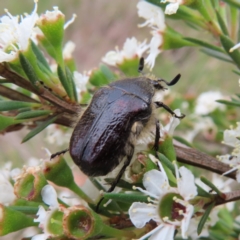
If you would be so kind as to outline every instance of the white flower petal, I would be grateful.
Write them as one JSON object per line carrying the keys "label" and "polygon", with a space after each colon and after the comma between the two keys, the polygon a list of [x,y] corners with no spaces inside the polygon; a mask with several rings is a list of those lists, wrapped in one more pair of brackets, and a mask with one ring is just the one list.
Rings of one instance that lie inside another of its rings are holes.
{"label": "white flower petal", "polygon": [[194,182],[194,177],[190,170],[189,170],[184,166],[180,168],[179,171],[181,175],[181,177],[178,181],[178,189],[181,196],[183,196],[184,200],[188,200],[191,199],[197,195],[197,188]]}
{"label": "white flower petal", "polygon": [[163,228],[162,228],[158,231],[157,231],[153,234],[152,235],[149,239],[150,240],[173,240],[174,238],[175,226],[168,224],[162,224],[164,225]]}
{"label": "white flower petal", "polygon": [[74,51],[76,47],[76,44],[74,42],[70,41],[68,41],[65,45],[63,49],[63,55],[64,59],[70,59],[72,58],[72,54]]}
{"label": "white flower petal", "polygon": [[14,193],[14,189],[12,185],[9,181],[10,180],[6,179],[0,172],[0,193],[1,191],[0,198],[0,203],[3,204],[10,204],[14,201],[16,197]]}
{"label": "white flower petal", "polygon": [[57,194],[54,188],[50,185],[47,185],[43,187],[41,192],[42,198],[45,203],[51,207],[58,207],[59,203],[58,205]]}
{"label": "white flower petal", "polygon": [[134,202],[131,206],[128,212],[129,212],[130,219],[134,225],[135,227],[140,228],[144,227],[146,223],[150,221],[152,218],[156,218],[157,212],[157,210],[155,206],[154,205],[138,202]]}
{"label": "white flower petal", "polygon": [[47,240],[48,238],[49,237],[45,234],[38,234],[34,236],[30,239],[33,240]]}
{"label": "white flower petal", "polygon": [[[169,123],[164,127],[164,131],[166,131],[167,132],[169,136],[173,136],[173,133],[176,128],[179,124],[180,122],[179,118],[177,118],[174,116],[173,115],[170,119]],[[179,109],[175,109],[177,110],[174,110],[174,113],[178,116],[182,115],[181,114],[181,111]]]}
{"label": "white flower petal", "polygon": [[177,3],[171,3],[166,6],[165,10],[165,14],[170,15],[175,14],[177,11],[179,7],[179,3],[175,2]]}
{"label": "white flower petal", "polygon": [[201,115],[205,115],[215,110],[216,109],[225,110],[226,108],[226,106],[217,102],[216,101],[216,100],[225,99],[225,96],[221,93],[218,91],[207,91],[209,92],[204,92],[200,94],[196,101],[195,113]]}
{"label": "white flower petal", "polygon": [[168,179],[166,177],[163,173],[159,171],[154,169],[145,173],[143,179],[143,184],[147,191],[156,196],[159,197],[169,189]]}
{"label": "white flower petal", "polygon": [[234,147],[238,146],[240,144],[240,140],[236,138],[239,137],[240,137],[240,125],[237,121],[237,127],[235,128],[228,129],[224,131],[223,142],[228,145]]}
{"label": "white flower petal", "polygon": [[107,52],[105,56],[102,59],[102,61],[106,63],[111,66],[115,66],[123,61],[123,57],[120,51],[116,50],[117,51],[111,51]]}
{"label": "white flower petal", "polygon": [[152,27],[154,26],[158,28],[158,30],[159,30],[163,31],[165,28],[166,27],[165,22],[165,17],[163,12],[161,8],[150,3],[145,1],[139,1],[137,5],[138,11],[138,15],[143,18],[147,21],[143,24],[140,25],[143,26],[148,25]]}
{"label": "white flower petal", "polygon": [[34,222],[39,222],[40,224],[43,223],[47,215],[47,213],[45,209],[41,206],[39,206],[39,209],[36,215],[39,217],[35,219],[34,218]]}
{"label": "white flower petal", "polygon": [[189,204],[186,208],[186,214],[185,212],[184,217],[182,221],[181,222],[181,228],[182,234],[182,238],[186,239],[187,237],[187,232],[190,222],[192,216],[194,212],[194,208],[193,206]]}
{"label": "white flower petal", "polygon": [[163,42],[163,38],[161,33],[157,31],[154,31],[152,32],[153,36],[150,42],[150,48],[148,57],[146,59],[146,65],[148,65],[151,70],[153,68],[155,64],[155,60],[157,56],[161,53],[161,47]]}

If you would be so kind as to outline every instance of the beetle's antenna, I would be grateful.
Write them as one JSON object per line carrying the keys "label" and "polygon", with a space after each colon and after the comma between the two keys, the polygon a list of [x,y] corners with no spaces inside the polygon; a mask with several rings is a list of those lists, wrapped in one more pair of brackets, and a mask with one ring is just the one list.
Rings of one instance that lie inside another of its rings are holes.
{"label": "beetle's antenna", "polygon": [[179,73],[174,79],[169,82],[165,81],[167,80],[162,79],[158,79],[158,81],[162,81],[163,82],[167,85],[170,86],[175,85],[179,80],[181,76]]}
{"label": "beetle's antenna", "polygon": [[68,149],[66,149],[55,153],[50,156],[50,160],[56,157],[57,156],[58,156],[67,152],[68,151],[70,150]]}
{"label": "beetle's antenna", "polygon": [[144,64],[144,59],[142,56],[139,61],[138,72],[139,72],[143,74]]}

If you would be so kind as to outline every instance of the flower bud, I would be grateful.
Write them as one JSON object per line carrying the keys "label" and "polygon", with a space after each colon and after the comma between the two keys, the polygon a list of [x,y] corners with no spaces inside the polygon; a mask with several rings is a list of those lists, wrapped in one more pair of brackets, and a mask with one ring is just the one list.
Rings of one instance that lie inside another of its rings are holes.
{"label": "flower bud", "polygon": [[41,167],[31,167],[24,169],[22,174],[19,176],[14,185],[14,191],[15,195],[19,198],[25,199],[29,201],[37,201],[41,202],[42,201],[41,192],[42,188],[46,185],[47,185],[47,182],[40,168]]}
{"label": "flower bud", "polygon": [[74,181],[74,177],[73,176],[72,171],[66,162],[64,158],[60,156],[50,160],[51,161],[45,161],[44,163],[43,172],[46,178],[46,179],[51,181],[57,185],[62,187],[66,187],[73,191],[74,192],[83,199],[88,202],[92,202],[92,200],[78,187]]}
{"label": "flower bud", "polygon": [[18,211],[12,209],[1,204],[0,205],[0,236],[3,236],[12,232],[14,232],[27,227],[33,226],[37,226],[37,224],[32,221],[34,220],[30,217]]}
{"label": "flower bud", "polygon": [[47,237],[51,237],[62,236],[63,234],[62,220],[63,218],[63,212],[58,210],[58,208],[50,208],[50,209],[46,211],[41,205],[37,214],[38,218],[34,219],[34,223],[35,221],[43,231],[45,236]]}
{"label": "flower bud", "polygon": [[38,27],[40,28],[50,45],[54,48],[55,54],[55,60],[61,65],[63,64],[62,51],[62,47],[64,32],[64,28],[65,16],[62,12],[58,10],[58,7],[54,7],[54,11],[48,11],[39,18],[37,22]]}
{"label": "flower bud", "polygon": [[63,224],[64,232],[66,236],[72,239],[87,239],[93,236],[99,235],[116,237],[117,238],[125,236],[125,237],[129,237],[133,236],[130,232],[118,230],[108,226],[104,224],[101,218],[95,213],[92,210],[82,206],[73,206],[73,207],[66,209],[64,213],[63,220]]}

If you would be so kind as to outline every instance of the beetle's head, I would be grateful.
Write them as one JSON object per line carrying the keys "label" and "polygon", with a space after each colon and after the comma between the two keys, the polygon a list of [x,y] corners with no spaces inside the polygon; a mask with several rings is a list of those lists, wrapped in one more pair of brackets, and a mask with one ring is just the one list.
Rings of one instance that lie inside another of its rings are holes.
{"label": "beetle's head", "polygon": [[159,80],[152,80],[152,84],[155,89],[160,90],[165,90],[168,89],[164,87]]}
{"label": "beetle's head", "polygon": [[162,82],[164,82],[167,86],[171,86],[176,84],[179,80],[181,76],[179,73],[174,79],[169,82],[165,81],[167,80],[161,79],[153,80],[153,84],[154,88],[159,89],[157,90],[162,90],[167,89],[163,87],[161,83]]}

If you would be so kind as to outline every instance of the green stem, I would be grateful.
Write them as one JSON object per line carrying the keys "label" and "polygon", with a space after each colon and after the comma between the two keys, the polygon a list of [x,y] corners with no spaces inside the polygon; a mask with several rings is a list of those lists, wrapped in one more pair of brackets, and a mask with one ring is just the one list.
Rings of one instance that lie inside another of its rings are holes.
{"label": "green stem", "polygon": [[69,186],[69,189],[73,191],[75,193],[81,198],[85,200],[86,202],[90,203],[94,203],[92,199],[87,196],[78,186],[75,182],[71,182],[73,183]]}
{"label": "green stem", "polygon": [[108,236],[115,236],[116,238],[123,237],[128,237],[126,238],[131,239],[135,237],[135,234],[131,231],[126,231],[113,228],[104,224],[102,224],[102,229],[101,234]]}
{"label": "green stem", "polygon": [[[191,5],[191,7],[199,12],[203,17],[205,21],[205,26],[204,28],[211,32],[214,36],[217,36],[221,34],[221,31],[218,26],[216,22],[215,15],[211,14],[210,14],[212,7],[210,4],[210,2],[202,0],[199,0],[195,2]],[[208,6],[208,4],[210,6],[210,10]]]}

